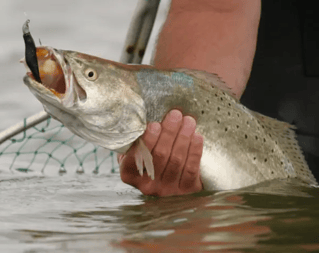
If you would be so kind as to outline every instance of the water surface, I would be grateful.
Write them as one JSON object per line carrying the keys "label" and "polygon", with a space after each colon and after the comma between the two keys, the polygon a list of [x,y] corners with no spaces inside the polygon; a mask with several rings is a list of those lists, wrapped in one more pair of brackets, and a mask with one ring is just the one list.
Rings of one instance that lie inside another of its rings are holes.
{"label": "water surface", "polygon": [[[138,191],[124,185],[117,174],[95,176],[83,174],[79,176],[45,177],[33,176],[2,180],[0,184],[1,198],[0,221],[0,244],[4,252],[177,252],[294,252],[315,251],[319,250],[318,235],[319,218],[318,189],[303,187],[294,187],[290,183],[279,181],[261,187],[249,189],[245,191],[205,192],[188,196],[160,198],[142,196]],[[258,191],[264,191],[265,187],[275,189],[275,193],[270,194],[258,193]],[[298,196],[287,196],[287,190]]]}

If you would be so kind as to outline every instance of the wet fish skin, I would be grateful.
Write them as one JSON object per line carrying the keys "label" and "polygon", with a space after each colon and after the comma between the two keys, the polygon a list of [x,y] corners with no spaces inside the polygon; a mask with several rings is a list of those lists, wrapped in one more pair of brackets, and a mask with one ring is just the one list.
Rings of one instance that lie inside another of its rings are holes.
{"label": "wet fish skin", "polygon": [[[290,125],[262,115],[248,109],[235,99],[231,91],[224,82],[219,79],[217,75],[201,71],[181,69],[169,70],[159,70],[147,65],[126,65],[71,51],[64,51],[59,51],[71,69],[76,82],[67,85],[67,92],[74,94],[74,101],[68,101],[67,106],[63,103],[63,98],[54,101],[42,92],[38,92],[43,87],[29,77],[25,77],[25,82],[42,103],[48,112],[68,127],[72,131],[87,140],[109,149],[125,152],[145,131],[147,122],[161,121],[168,111],[177,108],[185,114],[195,117],[197,121],[197,131],[204,136],[204,148],[201,163],[201,178],[205,189],[212,190],[222,190],[239,188],[278,178],[296,178],[308,184],[317,184],[304,159]],[[85,102],[79,98],[76,87],[83,89],[86,94]],[[90,70],[94,78],[89,77]],[[67,98],[73,96],[67,93]]]}

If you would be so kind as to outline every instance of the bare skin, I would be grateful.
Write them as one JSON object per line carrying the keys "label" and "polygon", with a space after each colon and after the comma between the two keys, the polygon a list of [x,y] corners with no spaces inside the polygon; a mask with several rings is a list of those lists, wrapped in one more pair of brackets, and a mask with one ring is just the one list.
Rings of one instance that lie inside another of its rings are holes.
{"label": "bare skin", "polygon": [[[260,16],[261,0],[182,0],[172,0],[171,8],[166,21],[160,34],[154,60],[154,64],[156,68],[164,69],[181,68],[196,69],[218,74],[228,85],[239,99],[243,93],[249,78],[256,46],[257,34]],[[119,161],[122,181],[139,189],[145,195],[165,196],[186,194],[201,191],[202,187],[200,179],[199,167],[203,146],[203,137],[195,133],[196,123],[194,119],[188,116],[183,116],[178,110],[173,110],[165,118],[162,123],[149,123],[147,129],[142,138],[152,154],[155,168],[155,180],[151,180],[145,173],[142,178],[137,171],[133,156],[134,152],[134,146],[124,155],[119,156]]]}

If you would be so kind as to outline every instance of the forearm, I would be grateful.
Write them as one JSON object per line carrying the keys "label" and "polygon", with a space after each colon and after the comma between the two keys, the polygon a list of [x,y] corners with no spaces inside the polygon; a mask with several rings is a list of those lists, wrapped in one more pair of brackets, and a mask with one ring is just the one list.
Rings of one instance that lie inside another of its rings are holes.
{"label": "forearm", "polygon": [[240,98],[245,88],[247,82],[249,78],[255,51],[260,14],[261,0],[182,0],[172,0],[171,8],[158,40],[157,48],[154,59],[154,65],[158,68],[185,68],[203,70],[213,73],[217,73],[232,89],[236,93],[238,98]]}

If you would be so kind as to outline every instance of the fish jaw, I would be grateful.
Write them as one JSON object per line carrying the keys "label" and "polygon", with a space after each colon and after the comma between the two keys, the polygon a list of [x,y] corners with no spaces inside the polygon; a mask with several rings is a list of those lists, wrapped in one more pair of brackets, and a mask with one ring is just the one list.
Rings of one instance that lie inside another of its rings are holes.
{"label": "fish jaw", "polygon": [[[27,73],[24,78],[24,82],[35,96],[50,103],[54,103],[57,107],[58,106],[66,108],[70,108],[74,106],[79,97],[74,87],[78,86],[73,76],[72,71],[69,64],[65,60],[63,56],[63,51],[55,49],[51,47],[40,47],[36,50],[45,50],[51,55],[54,60],[53,62],[62,69],[63,76],[63,80],[60,84],[54,83],[50,83],[48,86],[44,80],[42,83],[37,82],[26,64],[24,59],[19,61],[24,64],[27,70]],[[66,86],[62,88],[66,91],[64,93],[56,91],[55,89],[57,85],[61,85]],[[41,57],[39,56],[37,61],[41,62]],[[44,64],[48,65],[48,60]],[[45,75],[49,77],[49,74]]]}

